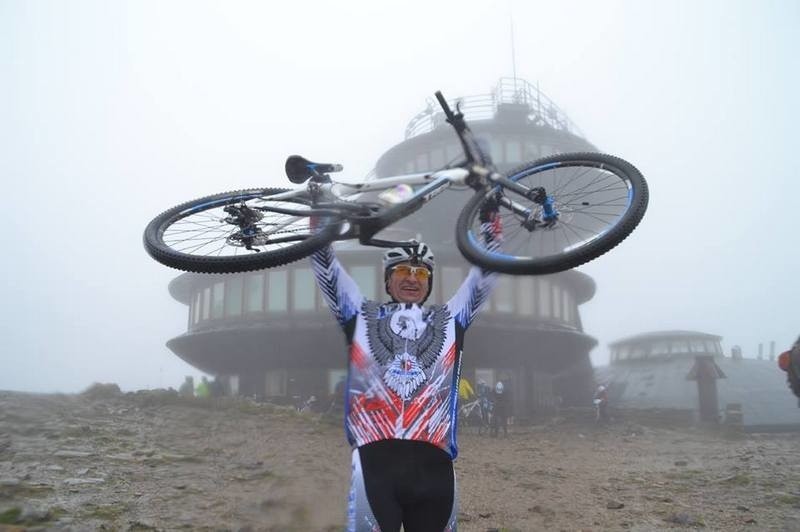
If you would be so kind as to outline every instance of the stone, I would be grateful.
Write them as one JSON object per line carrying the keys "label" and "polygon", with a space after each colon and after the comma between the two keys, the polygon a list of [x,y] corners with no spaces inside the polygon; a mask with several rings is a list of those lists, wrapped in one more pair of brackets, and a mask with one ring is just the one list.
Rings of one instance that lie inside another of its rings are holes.
{"label": "stone", "polygon": [[58,450],[52,455],[60,458],[83,458],[91,456],[93,454],[90,452],[83,451],[65,450]]}
{"label": "stone", "polygon": [[608,509],[620,509],[624,508],[624,504],[621,502],[612,500],[607,502],[606,507]]}
{"label": "stone", "polygon": [[90,485],[101,484],[105,482],[105,478],[69,478],[64,480],[64,484],[71,486]]}

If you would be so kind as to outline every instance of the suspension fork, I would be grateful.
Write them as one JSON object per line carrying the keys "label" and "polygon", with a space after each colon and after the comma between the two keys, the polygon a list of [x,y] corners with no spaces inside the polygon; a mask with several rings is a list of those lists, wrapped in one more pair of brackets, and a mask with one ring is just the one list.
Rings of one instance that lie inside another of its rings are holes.
{"label": "suspension fork", "polygon": [[[543,207],[543,214],[541,222],[539,223],[552,224],[558,219],[559,213],[555,206],[555,200],[553,196],[548,195],[544,187],[526,187],[499,174],[493,174],[490,178],[491,181],[524,197]],[[500,195],[498,199],[499,204],[505,207],[525,219],[524,225],[531,221],[532,211],[528,208],[512,200],[504,195]],[[529,229],[533,229],[532,225]]]}

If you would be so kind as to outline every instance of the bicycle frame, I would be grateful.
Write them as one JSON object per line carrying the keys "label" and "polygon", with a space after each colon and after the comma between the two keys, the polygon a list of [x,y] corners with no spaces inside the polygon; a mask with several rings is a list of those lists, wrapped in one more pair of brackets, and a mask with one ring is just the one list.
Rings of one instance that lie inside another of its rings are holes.
{"label": "bicycle frame", "polygon": [[[404,184],[414,187],[422,185],[414,194],[405,201],[393,206],[384,206],[372,205],[381,213],[367,216],[359,220],[357,215],[346,219],[351,223],[349,229],[337,236],[336,240],[343,240],[357,238],[361,244],[382,247],[394,247],[404,243],[386,240],[377,239],[373,236],[395,222],[417,211],[439,194],[454,185],[465,185],[470,175],[469,171],[463,168],[449,168],[438,172],[404,175],[356,184],[332,183],[329,190],[333,196],[343,199],[357,197],[364,193],[385,190]],[[315,205],[320,208],[326,208],[326,203],[322,202]],[[371,208],[367,203],[366,208]]]}
{"label": "bicycle frame", "polygon": [[[476,193],[495,194],[498,204],[522,217],[522,225],[532,231],[540,221],[534,220],[532,210],[499,193],[503,189],[510,190],[543,206],[545,222],[555,220],[558,216],[551,199],[541,187],[529,188],[521,185],[496,172],[490,160],[484,155],[458,109],[456,113],[452,112],[441,94],[437,91],[436,96],[462,144],[466,158],[461,164],[430,173],[417,173],[352,184],[332,182],[328,175],[319,173],[312,169],[311,178],[306,189],[299,189],[271,196],[272,200],[288,199],[307,193],[311,196],[312,210],[303,212],[280,208],[270,208],[274,212],[309,217],[342,216],[349,226],[334,237],[334,241],[358,238],[359,244],[382,247],[400,246],[408,243],[377,239],[373,236],[395,222],[415,212],[436,196],[453,185],[467,185],[475,189]],[[364,193],[389,189],[401,184],[412,186],[423,185],[409,199],[392,207],[378,204],[348,203],[340,200],[352,200]]]}
{"label": "bicycle frame", "polygon": [[[374,238],[374,235],[401,219],[417,211],[439,194],[452,186],[468,185],[479,193],[483,189],[487,193],[498,185],[526,196],[538,194],[538,190],[526,188],[484,167],[474,166],[469,170],[462,167],[447,168],[435,172],[409,174],[359,183],[323,182],[312,180],[306,188],[293,190],[271,196],[272,200],[286,199],[308,194],[313,198],[313,207],[309,212],[270,207],[271,211],[307,217],[343,216],[349,227],[334,238],[334,241],[357,238],[361,244],[379,247],[395,247],[408,243]],[[402,184],[413,186],[422,186],[410,198],[392,207],[371,203],[345,203],[336,200],[350,201],[365,193],[386,190]],[[502,195],[498,203],[526,219],[532,215],[531,210]]]}

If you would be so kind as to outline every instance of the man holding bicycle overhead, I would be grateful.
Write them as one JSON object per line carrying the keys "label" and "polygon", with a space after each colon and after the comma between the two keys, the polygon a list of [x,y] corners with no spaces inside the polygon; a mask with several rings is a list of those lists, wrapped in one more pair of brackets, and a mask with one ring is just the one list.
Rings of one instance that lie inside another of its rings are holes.
{"label": "man holding bicycle overhead", "polygon": [[[390,249],[383,256],[386,291],[392,301],[382,303],[366,300],[329,246],[311,256],[318,285],[345,334],[349,350],[348,377],[345,402],[345,427],[348,440],[352,447],[352,475],[348,506],[348,531],[366,531],[399,532],[401,523],[405,532],[456,531],[457,504],[453,460],[457,456],[456,431],[457,402],[464,334],[494,285],[496,274],[474,266],[451,299],[444,305],[422,306],[431,292],[435,262],[430,247],[423,243],[410,242],[407,246]],[[497,247],[501,240],[501,224],[494,201],[481,211],[481,229],[486,246]]]}

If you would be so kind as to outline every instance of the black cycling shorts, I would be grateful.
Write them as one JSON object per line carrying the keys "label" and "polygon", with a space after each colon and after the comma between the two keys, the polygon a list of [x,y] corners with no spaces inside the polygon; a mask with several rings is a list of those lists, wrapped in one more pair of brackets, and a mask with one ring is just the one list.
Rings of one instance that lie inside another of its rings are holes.
{"label": "black cycling shorts", "polygon": [[369,443],[354,450],[352,477],[348,511],[348,530],[352,532],[398,532],[402,523],[404,532],[455,532],[457,515],[455,476],[451,458],[445,451],[427,442],[393,439]]}

